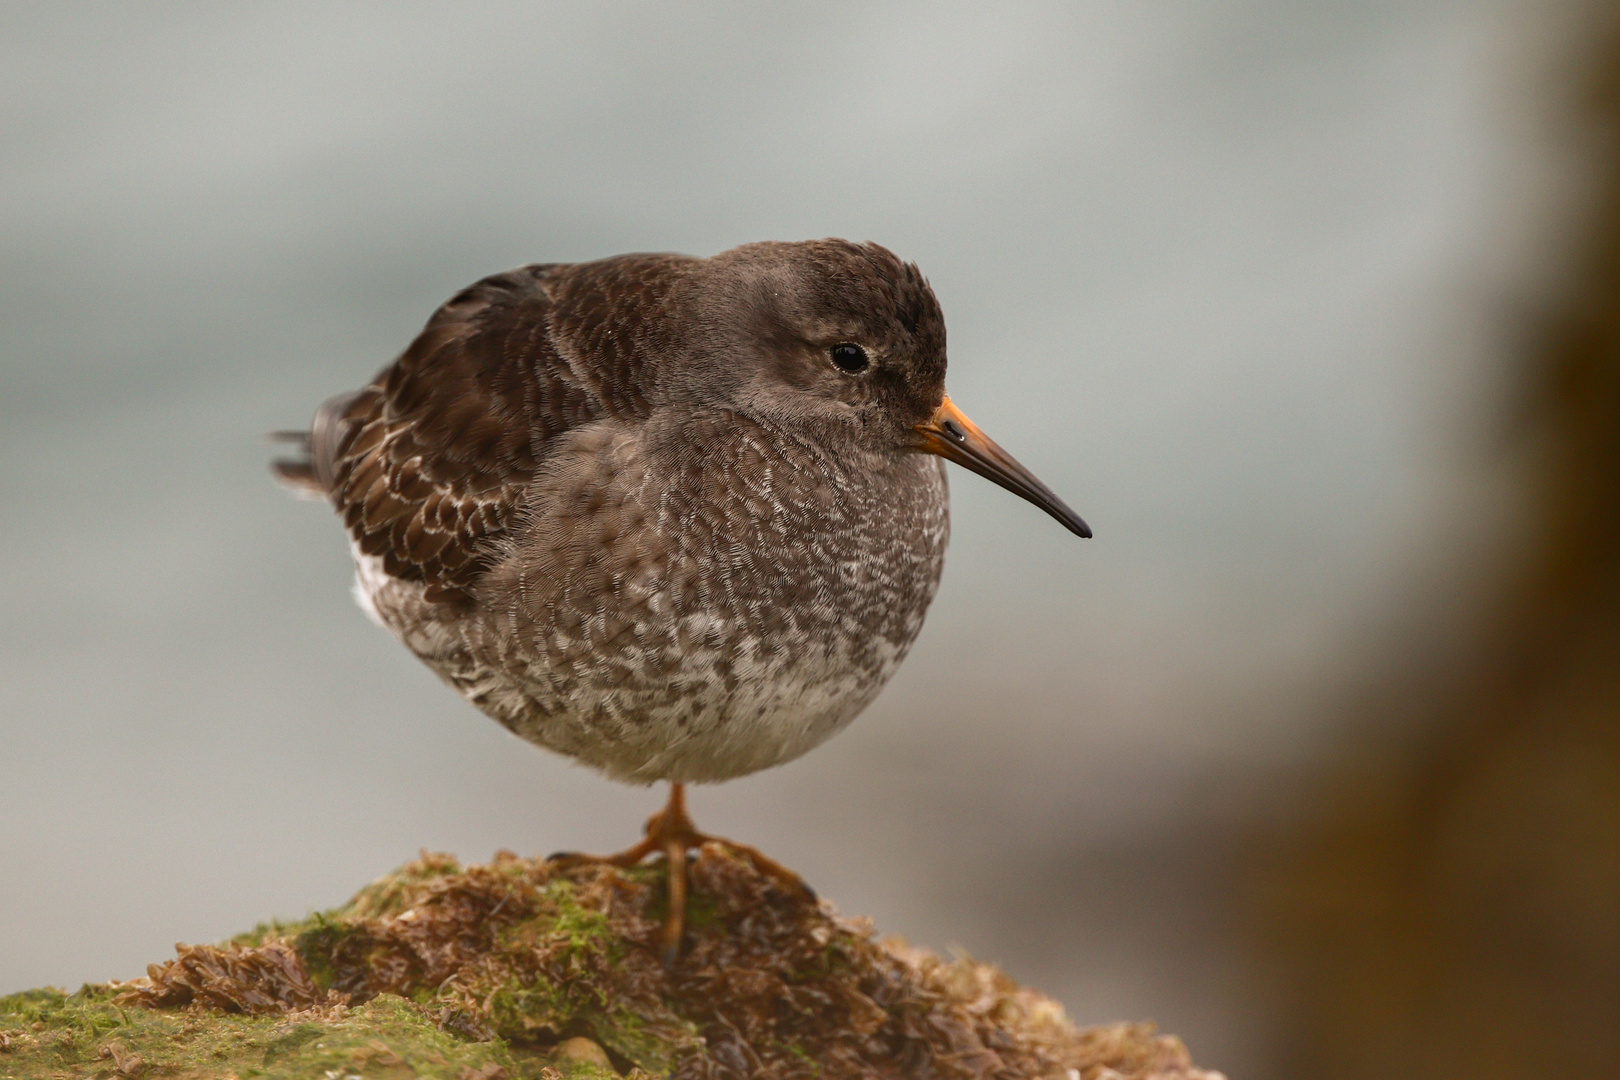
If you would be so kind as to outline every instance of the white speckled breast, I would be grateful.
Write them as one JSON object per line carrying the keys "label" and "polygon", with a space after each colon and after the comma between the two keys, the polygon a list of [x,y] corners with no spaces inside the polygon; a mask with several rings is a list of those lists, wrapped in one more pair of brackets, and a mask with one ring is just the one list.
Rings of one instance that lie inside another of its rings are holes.
{"label": "white speckled breast", "polygon": [[889,679],[915,639],[938,585],[948,536],[947,490],[940,459],[902,452],[844,462],[812,441],[726,411],[626,427],[606,421],[570,433],[528,491],[525,512],[468,609],[429,603],[421,586],[396,581],[362,559],[356,587],[380,622],[477,706],[521,736],[628,782],[716,782],[791,760],[824,741],[854,719]]}

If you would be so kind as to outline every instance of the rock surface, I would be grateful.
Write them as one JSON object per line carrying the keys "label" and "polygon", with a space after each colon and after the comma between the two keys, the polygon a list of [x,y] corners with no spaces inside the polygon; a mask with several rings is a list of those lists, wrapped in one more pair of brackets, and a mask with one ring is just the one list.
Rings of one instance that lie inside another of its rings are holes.
{"label": "rock surface", "polygon": [[1139,1023],[1076,1030],[1056,1003],[969,959],[948,960],[874,937],[870,928],[786,893],[720,848],[709,845],[692,864],[687,941],[681,959],[667,971],[659,961],[657,940],[665,889],[662,867],[560,866],[501,853],[489,866],[461,867],[449,856],[428,854],[362,889],[346,906],[296,923],[269,923],[219,946],[178,946],[175,960],[149,966],[147,978],[82,988],[76,995],[45,989],[0,998],[0,1077],[199,1077],[450,1078],[454,1080],[630,1076],[811,1078],[896,1077],[1085,1080],[1220,1080],[1220,1074],[1194,1068],[1180,1041]]}

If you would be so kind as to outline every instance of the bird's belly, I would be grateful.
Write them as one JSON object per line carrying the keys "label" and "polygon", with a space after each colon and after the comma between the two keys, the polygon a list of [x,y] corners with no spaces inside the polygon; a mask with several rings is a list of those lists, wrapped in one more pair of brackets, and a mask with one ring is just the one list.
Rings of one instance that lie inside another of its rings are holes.
{"label": "bird's belly", "polygon": [[815,747],[849,723],[883,686],[903,658],[904,646],[832,636],[813,641],[804,635],[762,636],[724,617],[691,615],[657,636],[662,639],[581,665],[556,662],[567,648],[544,648],[514,680],[529,706],[508,725],[522,736],[627,781],[646,783],[662,779],[697,782],[724,780],[788,761]]}
{"label": "bird's belly", "polygon": [[630,783],[719,781],[782,763],[805,753],[847,725],[882,689],[917,636],[938,583],[949,528],[943,474],[936,460],[919,458],[885,500],[867,498],[852,484],[813,522],[782,520],[796,505],[785,498],[756,518],[733,518],[729,531],[703,532],[702,523],[675,517],[625,522],[627,513],[652,501],[634,489],[610,488],[597,534],[574,522],[568,531],[540,523],[491,574],[474,611],[441,623],[420,609],[399,623],[400,603],[384,603],[388,590],[372,590],[374,607],[405,644],[465,697],[520,736]]}

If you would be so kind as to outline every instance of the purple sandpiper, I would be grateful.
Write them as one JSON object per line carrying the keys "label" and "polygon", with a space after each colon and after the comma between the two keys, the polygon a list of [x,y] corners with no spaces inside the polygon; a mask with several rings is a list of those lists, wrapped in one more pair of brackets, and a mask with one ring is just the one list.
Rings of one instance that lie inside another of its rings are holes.
{"label": "purple sandpiper", "polygon": [[[946,326],[933,291],[918,269],[876,244],[829,240],[746,244],[713,257],[637,253],[583,263],[531,265],[483,279],[442,305],[403,354],[362,389],[322,404],[308,432],[293,433],[304,454],[275,466],[283,480],[329,500],[344,518],[356,566],[359,606],[464,697],[519,736],[630,783],[672,782],[671,798],[638,845],[607,860],[625,866],[659,851],[668,859],[671,896],[663,943],[669,957],[679,948],[687,850],[709,840],[686,815],[683,784],[732,779],[798,757],[845,727],[879,692],[914,642],[939,582],[949,529],[943,457],[1027,498],[1082,538],[1091,533],[1079,516],[963,415],[945,394]],[[799,879],[752,849],[721,840],[793,889]]]}

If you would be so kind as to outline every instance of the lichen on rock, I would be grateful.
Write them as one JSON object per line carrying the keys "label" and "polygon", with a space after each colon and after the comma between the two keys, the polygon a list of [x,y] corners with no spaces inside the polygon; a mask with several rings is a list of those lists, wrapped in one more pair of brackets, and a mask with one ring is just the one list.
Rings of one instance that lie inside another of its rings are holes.
{"label": "lichen on rock", "polygon": [[722,847],[709,845],[692,862],[688,933],[681,958],[666,970],[657,941],[665,892],[661,865],[624,870],[597,864],[554,864],[500,853],[490,865],[462,868],[448,856],[428,854],[363,889],[344,907],[294,923],[269,923],[220,946],[178,946],[175,960],[149,966],[147,978],[64,994],[41,990],[0,999],[0,1076],[452,1077],[458,1080],[665,1075],[683,1078],[804,1078],[873,1077],[1212,1080],[1220,1075],[1195,1069],[1179,1041],[1131,1023],[1077,1031],[1053,1001],[1019,987],[996,969],[964,958],[951,961],[876,938],[868,926],[835,917],[827,907],[787,893]]}

